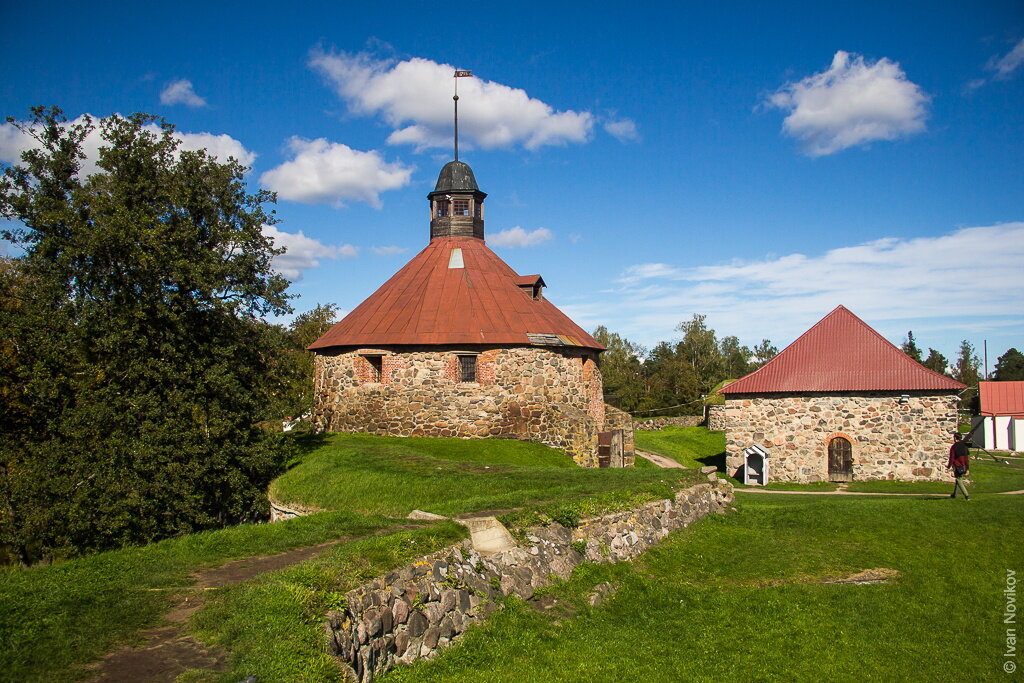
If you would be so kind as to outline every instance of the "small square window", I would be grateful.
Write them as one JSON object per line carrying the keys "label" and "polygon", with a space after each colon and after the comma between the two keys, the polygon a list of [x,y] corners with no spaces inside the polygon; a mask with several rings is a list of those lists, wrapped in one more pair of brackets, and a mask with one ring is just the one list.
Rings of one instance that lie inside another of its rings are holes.
{"label": "small square window", "polygon": [[437,217],[444,217],[448,216],[449,208],[449,202],[446,200],[438,200],[436,203]]}
{"label": "small square window", "polygon": [[476,382],[476,356],[467,355],[458,356],[459,362],[460,378],[460,382]]}
{"label": "small square window", "polygon": [[453,215],[465,216],[469,215],[469,199],[455,199],[453,202]]}

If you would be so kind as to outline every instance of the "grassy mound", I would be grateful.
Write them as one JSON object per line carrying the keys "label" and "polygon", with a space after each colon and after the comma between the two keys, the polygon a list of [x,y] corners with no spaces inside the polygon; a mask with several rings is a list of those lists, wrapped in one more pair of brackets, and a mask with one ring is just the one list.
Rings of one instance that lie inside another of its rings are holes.
{"label": "grassy mound", "polygon": [[655,453],[675,460],[685,467],[698,468],[708,465],[715,465],[724,470],[725,433],[720,431],[711,431],[704,427],[683,427],[669,426],[658,430],[634,432],[636,448],[641,451]]}
{"label": "grassy mound", "polygon": [[423,439],[341,434],[328,437],[324,445],[312,452],[271,485],[271,496],[279,502],[315,509],[340,510],[402,518],[415,508],[446,515],[485,510],[504,510],[550,504],[584,497],[619,496],[624,493],[666,497],[699,479],[693,471],[644,468],[600,469],[576,467],[565,453],[538,444],[501,440]]}
{"label": "grassy mound", "polygon": [[[1024,532],[1024,499],[1018,496],[983,495],[968,502],[947,499],[749,495],[737,501],[738,513],[712,517],[674,534],[633,563],[581,566],[569,581],[551,591],[544,610],[516,600],[435,660],[395,670],[381,681],[479,681],[882,680],[1002,680],[1006,632],[1003,617],[1007,570],[1024,568],[1024,547],[1017,541]],[[866,570],[896,570],[896,579],[873,585],[833,583]],[[598,584],[611,583],[615,594],[594,608],[588,599]]]}

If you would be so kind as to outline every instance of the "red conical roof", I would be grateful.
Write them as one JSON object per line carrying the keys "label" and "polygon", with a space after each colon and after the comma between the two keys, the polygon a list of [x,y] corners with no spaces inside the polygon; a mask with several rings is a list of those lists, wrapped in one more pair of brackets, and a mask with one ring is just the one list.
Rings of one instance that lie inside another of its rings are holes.
{"label": "red conical roof", "polygon": [[720,393],[729,394],[792,392],[890,391],[930,390],[949,391],[964,389],[966,385],[926,368],[883,337],[843,306],[839,306],[806,332],[760,369],[720,389]]}
{"label": "red conical roof", "polygon": [[[547,300],[534,298],[522,285],[524,280],[479,239],[467,237],[444,237],[435,239],[374,293],[308,348],[312,350],[340,346],[435,345],[472,344],[563,345],[585,347],[600,350],[604,348]],[[531,283],[540,278],[532,276]]]}

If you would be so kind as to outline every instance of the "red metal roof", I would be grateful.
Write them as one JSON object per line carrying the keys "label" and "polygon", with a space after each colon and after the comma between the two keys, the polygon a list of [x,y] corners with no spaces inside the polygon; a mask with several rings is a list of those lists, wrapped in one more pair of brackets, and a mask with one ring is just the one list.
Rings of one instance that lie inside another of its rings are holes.
{"label": "red metal roof", "polygon": [[1005,415],[1024,416],[1024,381],[983,381],[979,383],[980,399],[980,413],[986,415]]}
{"label": "red metal roof", "polygon": [[796,392],[881,391],[938,390],[949,391],[964,389],[965,385],[924,367],[883,337],[843,306],[839,306],[811,328],[760,369],[720,389],[721,394]]}
{"label": "red metal roof", "polygon": [[[309,347],[313,350],[337,346],[490,344],[532,344],[528,335],[557,335],[562,343],[602,350],[602,346],[546,299],[534,299],[518,285],[525,280],[488,248],[482,239],[466,237],[436,238],[374,293]],[[536,282],[539,276],[530,276],[530,282]],[[461,268],[458,254],[453,250],[461,250]]]}

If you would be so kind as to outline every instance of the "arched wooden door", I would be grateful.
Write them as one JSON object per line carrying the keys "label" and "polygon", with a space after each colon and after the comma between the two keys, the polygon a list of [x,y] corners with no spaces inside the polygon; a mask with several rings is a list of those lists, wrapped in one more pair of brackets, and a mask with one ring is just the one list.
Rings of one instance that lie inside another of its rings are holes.
{"label": "arched wooden door", "polygon": [[845,482],[852,481],[852,445],[848,439],[841,437],[835,437],[829,442],[828,449],[828,462],[829,480],[836,482]]}

